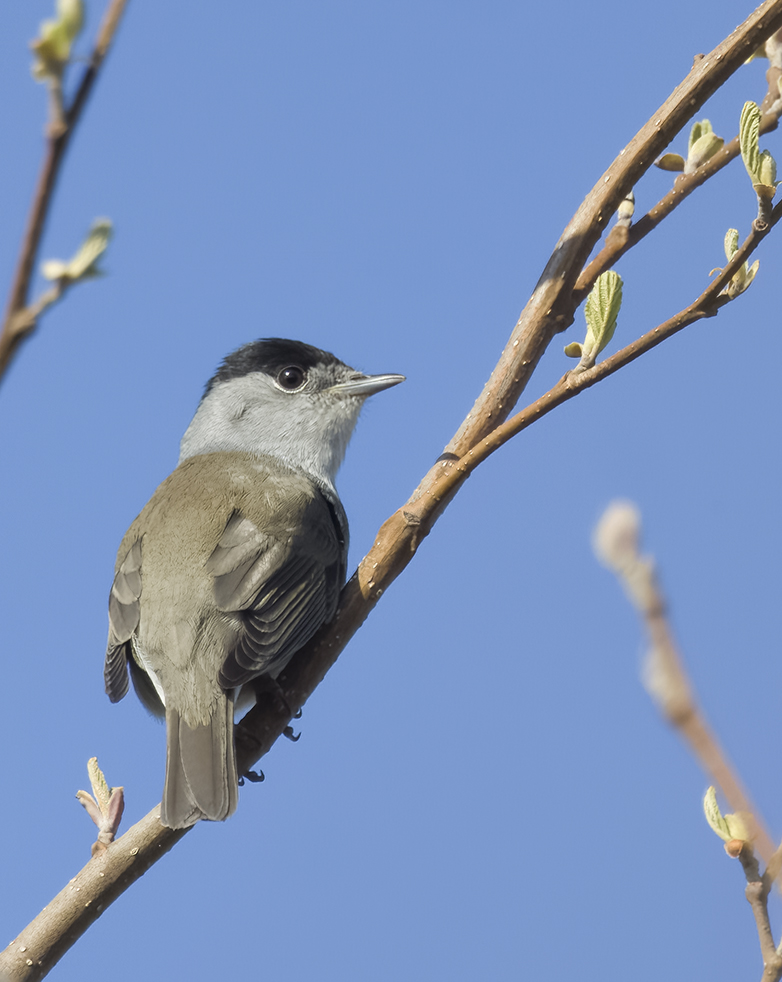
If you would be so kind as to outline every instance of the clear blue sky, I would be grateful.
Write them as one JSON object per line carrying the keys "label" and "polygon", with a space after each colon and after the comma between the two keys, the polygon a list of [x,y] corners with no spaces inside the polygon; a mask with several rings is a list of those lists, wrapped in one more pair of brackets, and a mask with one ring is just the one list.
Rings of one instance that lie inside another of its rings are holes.
{"label": "clear blue sky", "polygon": [[[687,72],[696,53],[708,51],[751,11],[742,2],[549,4],[455,2],[156,4],[133,1],[65,165],[41,258],[69,258],[94,216],[109,215],[117,228],[102,280],[79,287],[48,315],[0,389],[2,639],[0,945],[8,942],[87,860],[95,829],[74,798],[92,754],[127,795],[126,828],[161,798],[165,734],[132,697],[113,707],[102,692],[107,600],[116,548],[127,526],[177,461],[178,443],[208,378],[224,354],[257,336],[292,336],[326,348],[366,372],[405,372],[408,382],[368,403],[338,482],[352,528],[351,569],[370,546],[379,524],[406,499],[471,407],[565,223],[608,164]],[[496,455],[468,484],[305,708],[298,745],[281,742],[264,761],[266,784],[243,788],[238,814],[226,824],[202,824],[109,910],[50,976],[68,982],[110,972],[113,980],[267,978],[296,982],[438,980],[753,978],[761,963],[741,876],[701,817],[706,779],[657,716],[639,682],[640,630],[615,581],[591,558],[590,531],[609,499],[626,495],[639,502],[672,604],[675,624],[706,710],[778,837],[782,832],[782,790],[778,787],[780,658],[779,288],[782,232],[763,244],[759,276],[746,296],[553,414]],[[676,312],[705,288],[729,226],[747,233],[756,205],[744,171],[736,163],[620,264],[626,298],[612,350]],[[30,79],[28,49],[50,0],[8,4],[0,37],[2,110],[0,266],[6,291],[40,157],[46,93]],[[762,99],[764,62],[746,67],[700,115],[731,139],[745,99]],[[583,317],[549,349],[528,394],[539,395],[571,367],[561,348],[583,334]],[[636,189],[639,214],[666,192],[672,175],[653,172]],[[86,52],[103,5],[94,4],[80,50]],[[777,133],[760,141],[782,157]]]}

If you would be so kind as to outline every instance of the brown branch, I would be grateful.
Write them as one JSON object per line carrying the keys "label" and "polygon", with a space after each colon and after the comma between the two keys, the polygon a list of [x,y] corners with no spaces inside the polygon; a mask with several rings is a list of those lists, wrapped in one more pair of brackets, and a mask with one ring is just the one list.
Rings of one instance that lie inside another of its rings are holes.
{"label": "brown branch", "polygon": [[[481,396],[449,445],[449,450],[432,468],[407,503],[382,524],[372,548],[342,591],[338,614],[290,663],[279,680],[290,712],[274,699],[259,703],[237,724],[236,737],[240,770],[244,771],[268,751],[290,721],[290,715],[303,705],[375,606],[381,595],[408,564],[424,538],[475,466],[509,438],[559,404],[611,374],[696,319],[714,314],[722,303],[716,296],[767,231],[754,233],[694,306],[655,330],[607,361],[579,375],[569,374],[548,394],[502,426],[551,338],[573,320],[573,287],[584,262],[611,214],[652,160],[705,101],[782,22],[782,0],[767,0],[729,38],[699,63],[605,173],[568,225]],[[62,893],[0,955],[0,976],[12,982],[40,979],[109,904],[184,835],[160,826],[158,806],[99,856],[91,860]],[[47,924],[53,917],[61,926],[59,931]]]}
{"label": "brown branch", "polygon": [[[621,152],[588,195],[563,233],[529,301],[523,311],[492,375],[464,422],[446,449],[460,458],[509,415],[551,339],[571,323],[576,308],[573,291],[578,275],[611,216],[642,174],[704,103],[782,23],[782,0],[766,0],[751,16],[709,54],[696,62],[688,75],[659,109]],[[418,492],[425,495],[437,472],[430,472]]]}
{"label": "brown branch", "polygon": [[[746,831],[738,839],[718,830],[710,817],[708,822],[726,842],[725,849],[729,856],[740,859],[746,878],[745,895],[753,911],[764,965],[763,982],[778,982],[782,976],[782,956],[775,945],[768,914],[768,895],[780,868],[781,849],[775,849],[762,818],[711,730],[694,696],[694,690],[675,642],[667,615],[667,603],[658,583],[653,560],[640,554],[640,516],[634,505],[616,502],[606,510],[595,531],[594,546],[598,558],[616,574],[643,622],[649,639],[649,647],[644,666],[644,680],[646,688],[663,717],[677,731],[713,782],[718,785],[732,808],[741,815],[741,825]],[[767,863],[766,873],[761,876],[755,848]],[[735,835],[736,828],[723,823],[724,831]]]}
{"label": "brown branch", "polygon": [[[598,558],[616,574],[643,623],[649,640],[643,675],[646,689],[663,717],[680,735],[714,784],[718,785],[734,811],[741,813],[752,845],[768,863],[774,855],[775,848],[762,819],[708,724],[694,696],[694,690],[675,642],[667,615],[667,603],[658,583],[653,560],[640,554],[640,516],[633,504],[616,502],[607,509],[600,521],[594,535],[594,548]],[[741,858],[749,882],[762,881],[750,843],[745,841],[739,853],[728,852]]]}
{"label": "brown branch", "polygon": [[[722,304],[721,291],[782,215],[779,204],[767,229],[752,232],[733,258],[698,299],[684,311],[589,371],[565,376],[552,390],[490,434],[458,463],[446,459],[434,468],[439,476],[425,495],[414,497],[384,523],[374,545],[343,590],[337,615],[292,661],[279,679],[289,710],[277,699],[266,697],[250,710],[235,729],[239,768],[243,773],[269,751],[290,721],[291,713],[302,707],[393,580],[405,568],[439,516],[472,471],[505,442],[556,407],[616,371],[692,322],[714,314]],[[87,865],[58,897],[0,955],[0,977],[15,982],[41,979],[64,952],[83,934],[108,905],[184,835],[160,826],[158,806]],[[688,735],[734,808],[752,813],[753,809],[738,780],[730,778],[731,770],[706,724],[697,714],[688,713],[686,724]],[[774,847],[764,831],[760,852],[768,860]],[[782,865],[782,853],[777,852],[768,869]],[[109,863],[110,875],[104,870],[103,863]],[[51,926],[52,917],[60,928]]]}
{"label": "brown branch", "polygon": [[741,861],[747,883],[745,890],[745,896],[751,907],[755,921],[764,965],[764,970],[761,982],[778,982],[782,977],[782,958],[775,945],[768,912],[768,897],[774,878],[769,875],[769,868],[762,877],[759,871],[758,862],[750,845],[745,843],[738,856]]}
{"label": "brown branch", "polygon": [[5,982],[36,982],[44,977],[62,956],[117,897],[142,875],[189,830],[169,830],[159,823],[159,805],[105,850],[91,860],[20,934],[0,954],[0,978]]}
{"label": "brown branch", "polygon": [[782,217],[782,202],[773,210],[770,222],[762,229],[754,228],[730,262],[721,270],[708,287],[692,304],[594,367],[581,373],[569,372],[554,386],[537,400],[499,426],[467,453],[463,459],[448,465],[453,475],[447,483],[442,479],[436,483],[436,491],[442,495],[453,494],[458,472],[464,479],[484,460],[513,437],[562,404],[616,372],[688,326],[702,319],[713,316],[730,301],[722,292],[733,276]]}
{"label": "brown branch", "polygon": [[3,377],[20,345],[36,329],[37,313],[33,307],[28,307],[30,283],[51,201],[66,150],[114,37],[128,0],[111,0],[98,32],[94,48],[70,107],[65,112],[64,122],[48,127],[44,157],[22,241],[0,336],[0,381]]}
{"label": "brown branch", "polygon": [[[574,288],[573,300],[577,308],[583,302],[600,274],[610,268],[627,252],[647,235],[697,188],[701,186],[740,154],[738,135],[692,174],[677,176],[672,189],[629,230],[617,225],[610,231],[603,248],[580,274]],[[782,111],[782,98],[777,98],[774,112],[767,112],[761,117],[760,133],[763,134],[777,129]],[[780,71],[772,66],[767,72],[769,88],[764,104],[772,92],[772,84],[778,95],[777,80]]]}
{"label": "brown branch", "polygon": [[693,689],[677,646],[668,620],[665,601],[652,572],[651,590],[653,602],[639,612],[643,616],[650,643],[650,651],[647,657],[647,686],[656,704],[666,719],[678,732],[711,780],[718,786],[733,810],[744,814],[753,833],[752,842],[766,863],[770,860],[776,847],[767,830],[765,823],[708,723],[693,694]]}
{"label": "brown branch", "polygon": [[751,907],[756,924],[764,965],[763,982],[777,982],[782,976],[782,959],[777,953],[774,943],[769,918],[767,901],[768,893],[761,881],[748,881],[745,890],[745,895]]}

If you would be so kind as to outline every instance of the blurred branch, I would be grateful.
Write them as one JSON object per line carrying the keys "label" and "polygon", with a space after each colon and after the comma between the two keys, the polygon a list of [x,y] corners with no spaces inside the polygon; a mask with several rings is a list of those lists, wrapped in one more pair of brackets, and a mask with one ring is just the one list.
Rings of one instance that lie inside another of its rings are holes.
{"label": "blurred branch", "polygon": [[667,614],[667,604],[658,583],[653,559],[639,554],[640,516],[636,508],[628,503],[615,502],[606,510],[594,534],[594,548],[599,560],[616,574],[643,622],[649,639],[649,647],[643,668],[644,684],[659,711],[687,744],[707,774],[719,787],[732,808],[741,815],[749,831],[749,838],[767,864],[775,853],[775,847],[760,815],[719,744],[694,696],[694,690],[673,637]]}
{"label": "blurred branch", "polygon": [[44,157],[22,241],[0,336],[0,381],[5,374],[20,345],[35,330],[39,313],[43,308],[37,303],[29,304],[30,283],[49,209],[65,152],[118,28],[127,0],[111,0],[99,29],[93,51],[70,106],[60,115],[59,110],[53,109],[47,129]]}
{"label": "blurred branch", "polygon": [[[693,305],[605,362],[581,373],[566,375],[551,392],[511,419],[507,419],[552,337],[571,324],[576,306],[573,289],[581,269],[611,215],[652,161],[705,102],[764,40],[782,26],[782,0],[768,0],[708,56],[698,62],[678,88],[621,153],[586,198],[563,233],[488,383],[444,453],[406,503],[383,524],[371,549],[342,591],[337,615],[295,656],[278,680],[285,698],[260,700],[236,727],[238,766],[243,773],[265,754],[288,726],[292,714],[301,708],[373,609],[382,594],[409,563],[420,544],[473,469],[503,443],[560,404],[619,369],[691,322],[715,314],[728,299],[718,295],[768,230],[754,231],[725,268]],[[40,979],[110,903],[186,833],[161,827],[158,806],[83,868],[74,880],[0,955],[0,978],[13,982]],[[25,308],[29,267],[23,291],[12,294],[12,311]]]}
{"label": "blurred branch", "polygon": [[[649,639],[649,647],[643,668],[644,684],[655,705],[669,724],[676,729],[710,778],[720,787],[725,798],[738,814],[724,816],[728,820],[737,821],[741,838],[735,839],[735,826],[728,826],[718,810],[715,815],[706,809],[709,823],[725,842],[725,849],[729,856],[740,859],[746,878],[745,894],[755,919],[764,965],[763,982],[778,982],[782,975],[782,956],[775,946],[768,911],[768,896],[780,868],[781,850],[775,848],[762,819],[708,724],[694,696],[694,690],[675,642],[667,614],[667,604],[657,579],[654,560],[640,553],[641,514],[630,502],[614,502],[606,509],[595,531],[593,544],[598,559],[616,574],[643,622]],[[755,849],[768,865],[765,873],[761,876]]]}

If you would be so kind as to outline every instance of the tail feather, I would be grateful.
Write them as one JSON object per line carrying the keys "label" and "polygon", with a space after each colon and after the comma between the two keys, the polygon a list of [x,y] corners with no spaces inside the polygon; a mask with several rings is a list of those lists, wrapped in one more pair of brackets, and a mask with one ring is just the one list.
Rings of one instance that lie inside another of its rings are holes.
{"label": "tail feather", "polygon": [[166,707],[167,746],[167,766],[160,821],[169,828],[187,828],[201,819],[217,821],[226,819],[235,811],[238,801],[238,784],[233,735],[233,700],[226,697],[224,701],[224,712],[217,711],[208,724],[191,727],[174,708]]}

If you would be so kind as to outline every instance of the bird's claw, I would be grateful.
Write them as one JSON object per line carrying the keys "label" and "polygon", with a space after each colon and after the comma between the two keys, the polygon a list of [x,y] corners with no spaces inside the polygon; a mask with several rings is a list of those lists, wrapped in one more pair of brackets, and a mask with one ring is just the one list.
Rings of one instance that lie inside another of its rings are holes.
{"label": "bird's claw", "polygon": [[256,772],[248,769],[239,779],[239,786],[243,786],[246,780],[252,783],[260,783],[265,780],[265,776],[263,770]]}
{"label": "bird's claw", "polygon": [[293,742],[297,742],[300,739],[301,733],[295,734],[292,727],[288,724],[283,731],[283,735],[287,738]]}

